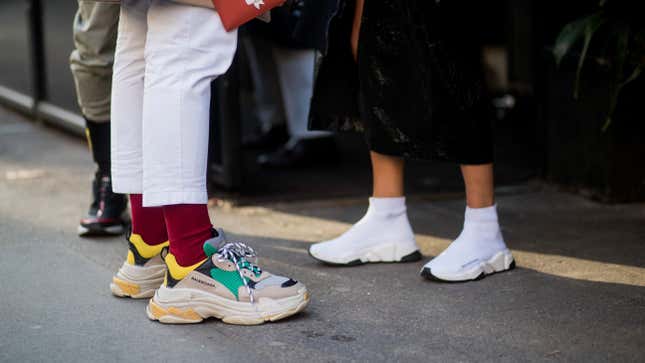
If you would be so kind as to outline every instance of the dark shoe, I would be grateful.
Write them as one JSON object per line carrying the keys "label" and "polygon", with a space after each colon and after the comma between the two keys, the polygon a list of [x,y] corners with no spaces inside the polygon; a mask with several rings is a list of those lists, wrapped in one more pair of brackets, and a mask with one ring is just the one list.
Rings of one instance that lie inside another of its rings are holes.
{"label": "dark shoe", "polygon": [[323,137],[325,138],[307,139],[301,140],[291,147],[284,146],[273,152],[259,155],[257,161],[263,167],[286,168],[290,168],[320,164],[328,164],[338,162],[338,152],[333,137]]}
{"label": "dark shoe", "polygon": [[87,216],[81,220],[78,229],[78,235],[83,236],[110,235],[119,235],[124,233],[129,223],[127,208],[127,196],[113,193],[110,176],[97,172],[93,181],[93,201],[89,209]]}
{"label": "dark shoe", "polygon": [[251,136],[243,142],[243,148],[251,150],[272,150],[287,142],[289,138],[288,132],[285,125],[280,125],[272,128],[267,132],[263,133],[259,133]]}

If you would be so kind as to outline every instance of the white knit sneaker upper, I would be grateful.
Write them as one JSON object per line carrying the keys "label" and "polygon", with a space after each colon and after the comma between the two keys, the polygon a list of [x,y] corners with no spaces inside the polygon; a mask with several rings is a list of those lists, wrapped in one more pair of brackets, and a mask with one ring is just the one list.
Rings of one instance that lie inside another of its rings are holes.
{"label": "white knit sneaker upper", "polygon": [[483,275],[502,271],[508,269],[513,260],[512,256],[504,241],[499,224],[495,205],[487,208],[466,208],[464,227],[457,239],[453,241],[447,249],[426,264],[422,270],[422,274],[426,275],[431,273],[433,277],[443,280],[454,281],[472,280]]}
{"label": "white knit sneaker upper", "polygon": [[315,244],[310,247],[310,254],[315,258],[328,263],[339,264],[375,262],[397,262],[418,251],[414,235],[408,219],[405,198],[370,198],[368,210],[364,216],[346,232],[337,238]]}

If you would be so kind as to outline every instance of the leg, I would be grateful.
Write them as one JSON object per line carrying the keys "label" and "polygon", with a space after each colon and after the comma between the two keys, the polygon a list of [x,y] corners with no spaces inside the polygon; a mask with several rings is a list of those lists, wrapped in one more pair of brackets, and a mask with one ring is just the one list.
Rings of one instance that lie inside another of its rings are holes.
{"label": "leg", "polygon": [[371,151],[370,154],[372,166],[373,180],[373,197],[378,198],[389,198],[404,197],[404,159],[399,157],[392,156],[381,154]]}
{"label": "leg", "polygon": [[408,219],[403,187],[404,173],[404,162],[402,158],[376,153],[370,152],[372,163],[374,189],[373,196],[369,200],[369,207],[365,215],[345,233],[337,238],[312,245],[309,251],[313,257],[323,262],[336,265],[357,265],[369,262],[408,262],[417,261],[422,257],[416,244],[415,237]]}
{"label": "leg", "polygon": [[145,67],[143,54],[147,28],[146,16],[148,9],[147,2],[135,0],[124,0],[121,5],[121,10],[114,68],[112,96],[112,150],[114,185],[115,190],[122,193],[131,193],[132,225],[132,232],[128,237],[129,250],[127,258],[113,279],[110,286],[113,294],[117,296],[126,296],[134,298],[149,298],[164,280],[165,266],[160,257],[161,250],[168,245],[162,208],[143,208],[142,203],[142,141],[141,137],[143,89]]}
{"label": "leg", "polygon": [[504,241],[498,219],[496,206],[494,202],[493,173],[493,163],[478,165],[461,165],[466,191],[467,205],[463,230],[458,237],[445,251],[425,265],[421,272],[424,277],[435,280],[446,281],[465,281],[477,279],[486,275],[511,269],[515,266],[513,258]]}
{"label": "leg", "polygon": [[273,46],[272,55],[276,65],[279,84],[282,96],[288,129],[291,137],[290,143],[294,144],[297,140],[325,137],[330,135],[330,132],[318,131],[309,131],[307,127],[310,102],[313,92],[314,73],[316,53],[316,50],[288,49]]}
{"label": "leg", "polygon": [[190,266],[204,259],[203,242],[212,237],[212,228],[207,209],[206,176],[210,111],[211,83],[216,77],[226,72],[232,61],[237,41],[237,32],[228,33],[224,30],[216,12],[210,9],[181,5],[166,1],[153,0],[147,15],[148,31],[145,50],[146,68],[143,109],[143,205],[148,206],[163,206],[166,226],[170,242],[170,252],[181,266]]}
{"label": "leg", "polygon": [[142,134],[143,118],[144,78],[146,70],[144,55],[146,41],[148,4],[144,1],[128,0],[122,2],[115,62],[112,95],[113,102],[112,113],[113,124],[112,131],[112,150],[114,158],[113,172],[115,181],[115,189],[119,192],[131,194],[131,204],[133,216],[132,225],[132,233],[150,245],[164,244],[168,239],[161,208],[144,208],[142,203],[143,181]]}
{"label": "leg", "polygon": [[208,147],[210,84],[213,79],[227,71],[236,49],[237,33],[225,31],[217,12],[209,9],[176,4],[166,1],[153,0],[148,16],[149,31],[146,47],[146,70],[143,123],[144,205],[162,205],[170,242],[170,251],[165,256],[167,271],[166,280],[149,302],[147,313],[150,319],[168,323],[195,323],[209,317],[216,317],[233,324],[258,324],[283,318],[297,313],[307,305],[309,299],[306,287],[294,280],[269,274],[253,264],[253,251],[241,243],[227,244],[222,231],[212,230],[206,204],[206,158]]}
{"label": "leg", "polygon": [[73,35],[75,48],[70,57],[70,66],[74,79],[78,101],[82,115],[88,119],[98,123],[110,122],[110,96],[112,73],[120,7],[119,4],[78,0],[78,10],[74,19]]}
{"label": "leg", "polygon": [[143,190],[142,129],[144,73],[145,69],[144,52],[146,39],[147,25],[146,17],[147,11],[146,1],[127,0],[122,2],[120,16],[112,86],[111,135],[112,173],[115,192],[127,194],[141,194]]}
{"label": "leg", "polygon": [[237,33],[224,31],[216,12],[210,9],[176,4],[168,1],[153,0],[147,17],[149,27],[145,52],[145,86],[143,108],[143,197],[145,206],[161,206],[177,204],[207,204],[206,175],[210,112],[211,82],[218,76],[225,73],[231,64],[237,44]]}
{"label": "leg", "polygon": [[[365,215],[345,233],[337,238],[312,245],[309,250],[311,256],[323,262],[336,265],[355,265],[371,262],[406,262],[417,261],[421,258],[411,226],[408,219],[404,193],[404,160],[399,157],[382,154],[372,151],[370,153],[373,172],[373,197],[369,199],[369,207]],[[363,10],[364,0],[356,0],[356,7],[350,41],[354,57],[358,59],[358,47]]]}
{"label": "leg", "polygon": [[493,164],[485,164],[483,165],[461,165],[461,168],[466,190],[467,206],[471,208],[483,208],[493,206],[494,201]]}
{"label": "leg", "polygon": [[127,224],[127,200],[125,196],[112,193],[110,166],[110,95],[113,60],[119,12],[119,5],[80,0],[78,4],[78,10],[75,17],[73,30],[75,48],[70,57],[70,66],[74,79],[78,102],[82,113],[86,120],[86,133],[93,159],[97,166],[93,184],[93,201],[86,216],[80,222],[78,232],[81,236],[123,233]]}
{"label": "leg", "polygon": [[356,5],[351,36],[350,40],[353,53],[355,60],[358,58],[358,46],[360,34],[361,23],[364,5],[364,0],[356,0]]}
{"label": "leg", "polygon": [[261,133],[268,133],[272,130],[284,125],[284,113],[278,79],[276,66],[274,63],[272,53],[272,45],[263,38],[255,36],[242,37],[241,47],[243,46],[247,55],[251,79],[253,83],[256,116],[260,124]]}
{"label": "leg", "polygon": [[277,75],[282,96],[290,139],[280,148],[270,153],[262,154],[258,157],[258,164],[269,167],[290,167],[311,165],[318,162],[323,163],[335,162],[337,156],[335,143],[329,132],[308,130],[308,119],[310,104],[313,93],[314,71],[316,54],[314,49],[288,49],[274,46],[272,55],[278,70]]}

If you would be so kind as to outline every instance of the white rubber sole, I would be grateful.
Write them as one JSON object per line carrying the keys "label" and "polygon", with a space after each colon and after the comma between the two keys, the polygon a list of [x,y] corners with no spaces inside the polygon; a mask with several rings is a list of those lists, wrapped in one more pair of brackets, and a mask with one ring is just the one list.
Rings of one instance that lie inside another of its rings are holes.
{"label": "white rubber sole", "polygon": [[257,325],[286,318],[304,310],[309,302],[310,297],[306,287],[301,288],[296,295],[280,299],[260,298],[255,303],[235,301],[195,289],[178,289],[161,286],[150,301],[146,310],[149,319],[168,324],[180,324],[199,323],[205,319],[213,317],[221,320],[225,323],[239,325]]}
{"label": "white rubber sole", "polygon": [[77,228],[77,233],[79,236],[94,235],[120,235],[125,233],[125,227],[122,225],[115,225],[101,228],[100,230],[93,230],[83,226],[79,225]]}
{"label": "white rubber sole", "polygon": [[388,243],[371,246],[353,251],[349,256],[339,259],[326,258],[312,251],[311,246],[308,253],[315,259],[328,264],[335,265],[344,265],[348,266],[359,265],[367,263],[383,263],[406,262],[412,262],[420,260],[422,257],[415,243]]}
{"label": "white rubber sole", "polygon": [[451,282],[456,282],[478,280],[488,275],[513,269],[515,266],[514,258],[509,250],[505,250],[497,253],[491,258],[489,260],[477,263],[474,263],[466,269],[460,271],[455,273],[450,271],[450,273],[432,269],[427,266],[422,269],[420,274],[427,279]]}
{"label": "white rubber sole", "polygon": [[114,277],[110,285],[110,289],[113,295],[120,297],[128,297],[136,299],[149,298],[153,296],[155,292],[163,282],[166,270],[166,266],[162,264],[145,267],[135,266],[129,264],[125,262]]}

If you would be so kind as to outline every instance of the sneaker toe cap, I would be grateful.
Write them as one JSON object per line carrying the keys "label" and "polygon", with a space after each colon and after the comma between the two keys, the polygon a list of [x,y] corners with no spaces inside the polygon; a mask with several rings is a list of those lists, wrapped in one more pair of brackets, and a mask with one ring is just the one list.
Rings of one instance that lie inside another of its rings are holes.
{"label": "sneaker toe cap", "polygon": [[333,260],[333,258],[329,252],[326,247],[325,242],[320,242],[322,243],[317,243],[310,246],[309,250],[309,254],[314,258],[318,260],[327,261]]}
{"label": "sneaker toe cap", "polygon": [[441,275],[442,276],[459,274],[462,269],[459,265],[447,263],[442,259],[438,257],[435,257],[423,266],[421,273],[424,276],[431,273],[435,276]]}
{"label": "sneaker toe cap", "polygon": [[303,283],[293,280],[289,279],[288,281],[293,281],[293,284],[289,283],[288,286],[279,285],[275,285],[264,288],[260,290],[256,290],[256,297],[260,298],[263,297],[267,297],[273,299],[280,299],[292,297],[300,295],[306,291],[306,287]]}

